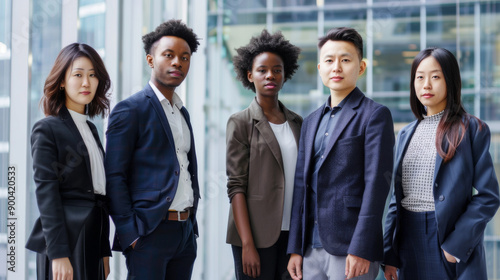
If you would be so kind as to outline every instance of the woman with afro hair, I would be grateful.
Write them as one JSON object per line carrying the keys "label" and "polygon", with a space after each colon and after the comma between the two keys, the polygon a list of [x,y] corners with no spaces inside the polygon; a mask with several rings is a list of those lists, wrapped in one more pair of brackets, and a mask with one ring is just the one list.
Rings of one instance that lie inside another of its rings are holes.
{"label": "woman with afro hair", "polygon": [[228,120],[226,134],[227,151],[226,165],[228,194],[231,205],[227,234],[227,243],[232,245],[237,280],[246,279],[284,279],[289,278],[287,270],[288,257],[286,253],[293,193],[293,185],[299,138],[302,118],[285,107],[278,99],[278,94],[284,83],[291,78],[298,67],[297,61],[301,49],[292,44],[279,32],[272,34],[264,29],[260,35],[251,39],[249,44],[238,49],[233,61],[238,80],[242,82],[243,86],[255,92],[256,96],[248,108],[231,116]]}

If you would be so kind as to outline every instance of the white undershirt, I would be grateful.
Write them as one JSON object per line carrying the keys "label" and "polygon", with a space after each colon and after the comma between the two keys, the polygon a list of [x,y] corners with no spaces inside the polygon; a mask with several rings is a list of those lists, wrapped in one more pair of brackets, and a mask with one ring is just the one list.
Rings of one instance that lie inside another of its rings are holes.
{"label": "white undershirt", "polygon": [[160,102],[166,116],[173,136],[177,159],[180,167],[179,180],[175,196],[170,206],[169,210],[183,211],[187,208],[192,207],[194,202],[194,195],[192,185],[191,176],[188,170],[189,163],[188,154],[191,148],[191,136],[189,128],[180,110],[183,106],[183,103],[179,96],[174,92],[172,99],[174,106],[170,103],[151,81],[148,82]]}
{"label": "white undershirt", "polygon": [[285,180],[285,190],[282,223],[281,230],[288,231],[290,227],[291,210],[292,206],[294,182],[294,178],[297,159],[297,145],[292,131],[287,121],[282,124],[274,124],[270,122],[269,123],[279,144],[282,156]]}
{"label": "white undershirt", "polygon": [[81,114],[69,109],[68,110],[80,134],[83,139],[89,155],[91,171],[92,181],[93,185],[94,193],[104,195],[106,194],[106,181],[104,165],[103,158],[103,154],[96,141],[93,135],[87,122],[87,115]]}

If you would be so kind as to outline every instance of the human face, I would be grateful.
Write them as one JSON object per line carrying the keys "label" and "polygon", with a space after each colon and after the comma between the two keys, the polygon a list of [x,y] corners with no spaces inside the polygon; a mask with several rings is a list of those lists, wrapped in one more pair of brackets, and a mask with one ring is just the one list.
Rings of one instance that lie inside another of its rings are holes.
{"label": "human face", "polygon": [[430,56],[420,62],[419,66],[417,67],[414,84],[416,95],[418,99],[427,109],[427,115],[433,115],[440,112],[445,109],[447,101],[447,90],[445,78],[440,65],[434,57]]}
{"label": "human face", "polygon": [[328,40],[323,46],[320,51],[320,61],[318,65],[318,68],[320,76],[324,85],[330,89],[331,94],[340,97],[345,97],[355,88],[358,77],[366,70],[366,64],[364,61],[360,61],[357,50],[353,43],[345,41],[336,41]]}
{"label": "human face", "polygon": [[151,80],[161,92],[173,92],[184,80],[189,70],[190,65],[191,51],[189,46],[185,40],[174,36],[164,36],[156,42],[152,49],[152,54],[148,54],[146,58],[149,65],[152,69]]}
{"label": "human face", "polygon": [[65,90],[66,99],[65,104],[67,108],[76,112],[83,114],[85,113],[85,105],[89,104],[94,99],[99,82],[98,78],[96,76],[92,62],[86,57],[80,57],[75,59],[66,72],[64,81],[60,84]]}
{"label": "human face", "polygon": [[248,80],[254,84],[258,98],[265,97],[273,97],[277,98],[279,90],[281,89],[284,83],[284,65],[283,61],[279,55],[269,52],[263,52],[255,57],[253,61],[252,70],[248,72],[247,76]]}

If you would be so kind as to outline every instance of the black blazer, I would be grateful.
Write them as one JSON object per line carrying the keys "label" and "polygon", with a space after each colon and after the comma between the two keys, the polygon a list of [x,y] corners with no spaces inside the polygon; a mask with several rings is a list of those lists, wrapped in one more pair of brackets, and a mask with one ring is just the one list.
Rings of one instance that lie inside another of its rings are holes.
{"label": "black blazer", "polygon": [[[36,195],[40,216],[36,221],[32,232],[26,244],[26,248],[39,253],[46,254],[51,260],[56,258],[69,257],[73,250],[82,226],[95,204],[95,198],[92,180],[89,156],[86,146],[67,108],[63,106],[58,116],[49,116],[37,122],[33,128],[31,138],[33,165],[33,176],[36,186]],[[87,122],[99,147],[104,152],[95,125],[88,121]],[[107,255],[111,255],[108,243]]]}

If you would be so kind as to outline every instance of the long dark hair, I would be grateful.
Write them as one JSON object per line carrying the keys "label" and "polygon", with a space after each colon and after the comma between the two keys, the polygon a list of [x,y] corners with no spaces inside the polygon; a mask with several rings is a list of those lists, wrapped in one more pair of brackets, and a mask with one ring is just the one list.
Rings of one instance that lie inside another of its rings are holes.
{"label": "long dark hair", "polygon": [[[458,62],[453,54],[449,51],[443,48],[438,48],[435,47],[422,50],[415,58],[412,64],[410,86],[410,104],[413,113],[418,120],[422,120],[426,112],[424,105],[417,99],[414,83],[417,69],[420,63],[425,59],[431,56],[440,64],[446,84],[447,96],[444,114],[438,125],[436,135],[436,148],[439,155],[447,162],[451,160],[455,154],[457,148],[463,139],[466,131],[469,125],[470,116],[463,107],[461,101],[461,79]],[[447,151],[444,150],[443,145],[444,140],[448,143],[448,147]]]}
{"label": "long dark hair", "polygon": [[111,85],[110,77],[99,54],[89,45],[80,43],[72,43],[62,49],[58,55],[52,68],[45,82],[44,89],[44,94],[41,99],[40,103],[46,116],[57,116],[64,105],[66,101],[66,92],[60,87],[65,78],[66,72],[75,60],[80,57],[85,57],[89,59],[92,64],[99,82],[94,99],[86,107],[86,112],[90,118],[100,114],[103,118],[108,113],[110,104],[107,93]]}

